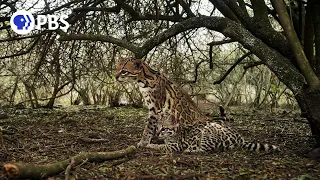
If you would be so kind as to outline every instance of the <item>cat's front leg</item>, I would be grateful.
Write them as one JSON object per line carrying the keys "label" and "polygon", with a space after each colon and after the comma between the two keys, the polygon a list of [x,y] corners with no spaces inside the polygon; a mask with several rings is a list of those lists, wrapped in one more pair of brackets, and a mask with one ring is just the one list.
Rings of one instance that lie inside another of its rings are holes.
{"label": "cat's front leg", "polygon": [[150,112],[152,113],[149,113],[148,122],[144,129],[143,134],[143,135],[140,141],[137,145],[139,147],[145,147],[149,144],[150,144],[152,138],[155,134],[157,127],[157,117],[154,112]]}
{"label": "cat's front leg", "polygon": [[164,153],[171,153],[178,152],[182,152],[182,148],[178,145],[180,144],[174,143],[170,143],[166,144],[149,144],[145,147],[152,149],[155,149],[160,151]]}
{"label": "cat's front leg", "polygon": [[154,144],[149,144],[145,147],[152,149],[154,149],[159,150],[161,146],[162,146],[164,145]]}

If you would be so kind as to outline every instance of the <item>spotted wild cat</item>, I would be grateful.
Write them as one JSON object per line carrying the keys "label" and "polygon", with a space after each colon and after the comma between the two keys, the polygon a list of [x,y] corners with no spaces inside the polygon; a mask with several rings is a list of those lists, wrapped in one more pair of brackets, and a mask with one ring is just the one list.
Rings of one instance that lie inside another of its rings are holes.
{"label": "spotted wild cat", "polygon": [[207,121],[208,117],[202,115],[196,105],[192,100],[190,96],[178,86],[168,79],[166,76],[159,72],[152,69],[151,67],[137,59],[130,58],[124,59],[117,64],[116,73],[116,78],[118,81],[131,82],[135,82],[138,84],[140,92],[142,93],[146,104],[149,110],[148,122],[143,132],[143,136],[137,146],[143,147],[149,144],[153,136],[163,127],[168,127],[174,129],[178,129],[180,124],[186,124],[191,125],[201,121]]}
{"label": "spotted wild cat", "polygon": [[191,126],[187,126],[181,127],[177,132],[169,128],[162,128],[158,136],[159,139],[164,140],[164,144],[150,144],[146,146],[149,148],[156,149],[165,152],[212,152],[233,149],[237,147],[245,149],[249,151],[270,151],[279,150],[277,146],[259,143],[253,143],[247,142],[235,131],[218,123],[212,122],[201,122]]}
{"label": "spotted wild cat", "polygon": [[[128,59],[123,59],[117,64],[116,71],[116,79],[121,82],[134,82],[138,84],[140,92],[142,93],[146,104],[149,110],[147,126],[145,126],[142,137],[137,147],[147,147],[151,148],[164,147],[166,148],[170,146],[164,146],[154,144],[150,144],[151,139],[157,134],[161,133],[162,130],[166,128],[171,130],[179,143],[175,142],[168,145],[175,145],[176,143],[178,150],[186,149],[188,151],[206,151],[205,147],[216,149],[216,147],[231,148],[244,142],[240,135],[228,128],[218,123],[211,122],[209,126],[207,124],[210,120],[207,116],[203,115],[192,100],[190,96],[177,85],[172,82],[163,74],[153,69],[145,63],[133,58],[126,58]],[[251,143],[247,147],[256,150],[263,149],[259,143],[255,145]],[[214,146],[209,144],[215,142]],[[210,141],[205,142],[206,138]]]}

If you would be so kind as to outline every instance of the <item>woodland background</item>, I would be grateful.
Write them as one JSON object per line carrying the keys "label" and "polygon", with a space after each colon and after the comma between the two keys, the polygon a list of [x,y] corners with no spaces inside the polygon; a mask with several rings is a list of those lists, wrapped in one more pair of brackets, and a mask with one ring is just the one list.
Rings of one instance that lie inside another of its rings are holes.
{"label": "woodland background", "polygon": [[[320,1],[314,0],[97,0],[0,0],[0,164],[5,168],[17,162],[23,162],[30,166],[23,165],[18,178],[34,178],[49,177],[55,179],[241,179],[320,179],[319,164],[320,148]],[[117,159],[112,158],[107,161],[83,160],[75,162],[75,155],[84,152],[107,152],[120,150],[139,143],[147,116],[147,110],[143,108],[143,98],[134,84],[117,83],[114,78],[115,64],[122,57],[136,57],[148,63],[151,67],[164,73],[188,92],[203,112],[212,117],[218,115],[218,105],[223,105],[227,110],[229,121],[225,124],[235,129],[248,141],[269,143],[280,147],[281,152],[275,153],[256,154],[243,151],[231,151],[208,154],[166,154],[146,149],[133,150],[131,146]],[[67,32],[60,30],[51,31],[44,27],[26,35],[18,35],[12,31],[9,22],[11,15],[19,9],[25,9],[36,15],[67,15],[70,26]],[[0,179],[10,179],[14,173],[10,169],[6,169]],[[27,170],[32,166],[34,171]],[[23,174],[32,172],[36,174]]]}
{"label": "woodland background", "polygon": [[[59,33],[52,31],[44,30],[39,32],[35,30],[32,35],[19,37],[7,27],[9,22],[5,21],[1,33],[1,86],[0,93],[1,105],[22,105],[34,108],[46,107],[51,109],[55,105],[73,105],[84,104],[116,106],[123,103],[142,107],[142,97],[134,86],[116,83],[114,77],[115,63],[119,57],[134,56],[134,54],[126,49],[113,44],[97,41],[59,41]],[[196,101],[209,102],[226,106],[231,105],[244,105],[254,108],[276,108],[281,106],[293,109],[297,108],[293,95],[266,66],[259,62],[258,58],[247,50],[241,45],[225,38],[222,34],[202,28],[196,28],[185,32],[169,39],[151,50],[144,58],[153,68],[167,74],[171,79],[185,88]],[[32,4],[29,0],[15,3],[11,2],[4,3],[1,10],[2,15],[7,17],[16,9],[28,9],[37,14],[71,14],[70,21],[75,21],[67,32],[71,34],[101,34],[110,35],[128,42],[143,43],[148,37],[156,35],[174,24],[169,21],[139,21],[128,18],[126,11],[116,9],[116,2],[99,2],[72,1],[63,3],[63,1],[36,1]],[[220,12],[208,1],[192,2],[192,10],[202,15],[210,15],[221,16]],[[143,9],[146,14],[155,14],[153,1],[129,2],[135,7]],[[175,3],[170,1],[159,1],[157,14],[168,13],[168,3]],[[210,54],[212,58],[213,68],[209,68]],[[280,25],[274,20],[273,25],[281,29]],[[85,13],[83,17],[71,15]],[[217,44],[212,46],[209,54],[210,43]],[[183,18],[184,10],[179,7]],[[231,67],[237,62],[237,67]],[[99,4],[94,7],[95,2]],[[229,69],[233,71],[227,73]]]}

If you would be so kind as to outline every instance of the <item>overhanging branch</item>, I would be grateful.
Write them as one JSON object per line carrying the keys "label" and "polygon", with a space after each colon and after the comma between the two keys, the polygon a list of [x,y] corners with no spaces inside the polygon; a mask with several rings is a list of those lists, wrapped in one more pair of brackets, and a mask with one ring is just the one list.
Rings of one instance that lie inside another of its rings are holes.
{"label": "overhanging branch", "polygon": [[142,58],[155,47],[172,37],[180,33],[191,29],[195,29],[205,27],[211,30],[217,31],[234,40],[240,43],[254,54],[278,76],[281,81],[282,81],[295,93],[299,91],[305,82],[303,77],[297,69],[290,62],[290,60],[280,54],[279,52],[268,46],[259,39],[253,35],[241,25],[227,18],[221,17],[214,17],[203,16],[199,17],[193,17],[172,26],[170,28],[156,36],[150,38],[141,46],[116,38],[110,36],[98,35],[64,35],[59,38],[63,41],[74,40],[91,40],[109,42],[125,48],[133,52],[137,58]]}
{"label": "overhanging branch", "polygon": [[4,59],[14,57],[20,56],[28,53],[34,48],[40,39],[40,37],[36,37],[38,38],[25,50],[18,52],[18,53],[6,56],[0,57],[0,59]]}
{"label": "overhanging branch", "polygon": [[227,71],[221,78],[213,83],[214,85],[216,84],[220,84],[231,72],[239,63],[247,57],[253,53],[251,52],[249,52],[245,54],[236,61]]}
{"label": "overhanging branch", "polygon": [[136,11],[133,9],[134,8],[124,2],[123,0],[115,0],[116,3],[127,12],[133,17],[137,17],[141,15]]}
{"label": "overhanging branch", "polygon": [[158,20],[162,20],[174,22],[180,22],[184,20],[186,20],[186,18],[179,16],[170,16],[160,15],[157,17],[156,15],[148,14],[147,14],[143,16],[140,15],[140,16],[133,17],[129,19],[126,23],[129,23],[134,21],[149,20],[156,20],[158,18]]}
{"label": "overhanging branch", "polygon": [[227,39],[219,41],[214,41],[210,43],[206,44],[209,45],[209,65],[210,69],[213,69],[213,55],[212,57],[213,46],[218,45],[220,45],[228,43],[235,42],[234,40],[230,39]]}
{"label": "overhanging branch", "polygon": [[246,69],[247,71],[247,69],[262,65],[263,65],[263,62],[259,61],[257,62],[253,62],[249,63],[243,67],[245,71]]}
{"label": "overhanging branch", "polygon": [[43,32],[37,34],[33,34],[28,36],[18,36],[12,37],[5,39],[0,39],[0,42],[4,42],[17,41],[25,39],[28,39],[38,37],[47,33],[47,31],[43,31]]}
{"label": "overhanging branch", "polygon": [[195,17],[195,15],[191,10],[189,5],[183,0],[178,0],[177,2],[181,5],[187,14],[188,17]]}
{"label": "overhanging branch", "polygon": [[112,43],[127,49],[131,51],[136,54],[137,53],[140,51],[140,48],[132,43],[131,43],[127,41],[112,37],[112,36],[99,35],[89,34],[73,34],[71,35],[64,35],[60,36],[59,40],[62,41],[81,40],[99,41],[103,42],[107,42]]}
{"label": "overhanging branch", "polygon": [[224,39],[226,40],[217,41],[213,41],[207,44],[207,45],[212,46],[221,45],[229,43],[235,42],[235,40],[229,39]]}
{"label": "overhanging branch", "polygon": [[84,12],[93,11],[109,12],[113,12],[118,13],[120,12],[120,10],[119,6],[116,6],[108,8],[92,7],[86,7],[74,8],[73,11],[75,12],[86,11]]}
{"label": "overhanging branch", "polygon": [[194,80],[187,81],[183,82],[184,84],[191,83],[196,83],[198,79],[198,72],[199,68],[202,63],[206,62],[206,60],[204,60],[200,61],[200,62],[196,64],[194,74],[195,72],[194,76]]}

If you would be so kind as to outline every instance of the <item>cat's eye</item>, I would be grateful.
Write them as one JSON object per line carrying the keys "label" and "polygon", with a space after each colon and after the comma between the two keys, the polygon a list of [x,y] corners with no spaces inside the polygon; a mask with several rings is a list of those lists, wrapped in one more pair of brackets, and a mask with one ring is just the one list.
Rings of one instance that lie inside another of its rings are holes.
{"label": "cat's eye", "polygon": [[121,75],[126,75],[130,72],[123,70],[122,70],[121,73]]}

